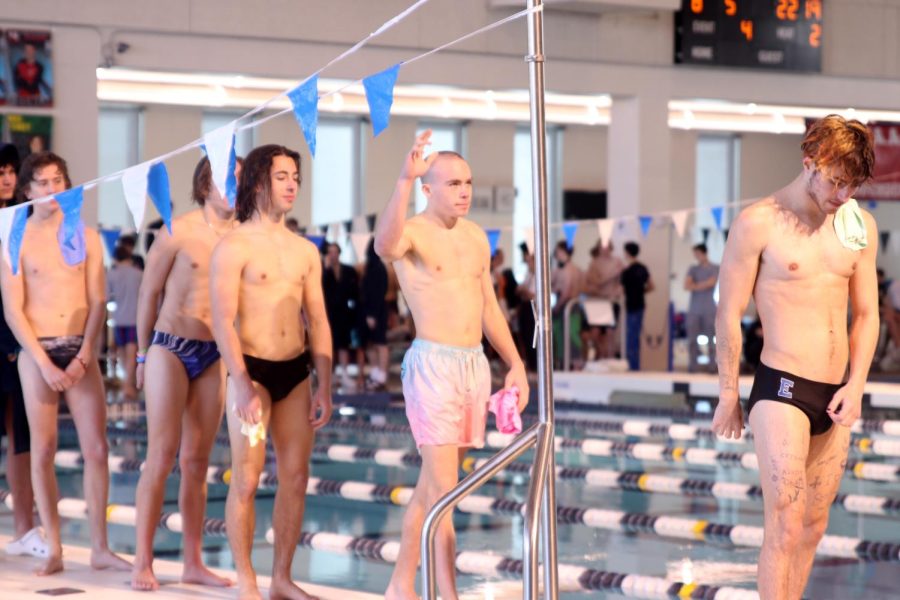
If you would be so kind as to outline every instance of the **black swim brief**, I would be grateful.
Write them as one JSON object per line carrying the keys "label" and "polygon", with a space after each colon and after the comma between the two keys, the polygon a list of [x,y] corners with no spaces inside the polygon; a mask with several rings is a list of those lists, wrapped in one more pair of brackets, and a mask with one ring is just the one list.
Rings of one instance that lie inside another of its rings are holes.
{"label": "black swim brief", "polygon": [[243,355],[246,367],[251,380],[260,384],[269,392],[272,402],[276,402],[282,400],[298,385],[307,379],[311,372],[312,366],[311,353],[307,350],[294,358],[283,361],[273,361],[259,358],[248,355]]}
{"label": "black swim brief", "polygon": [[40,344],[53,364],[60,369],[65,370],[81,349],[84,337],[76,334],[71,336],[42,337],[38,339]]}
{"label": "black swim brief", "polygon": [[780,402],[794,406],[803,412],[810,421],[810,434],[819,435],[828,431],[834,423],[826,410],[834,395],[844,384],[830,384],[808,380],[783,371],[775,370],[760,362],[755,377],[747,407],[748,416],[758,401],[765,400]]}

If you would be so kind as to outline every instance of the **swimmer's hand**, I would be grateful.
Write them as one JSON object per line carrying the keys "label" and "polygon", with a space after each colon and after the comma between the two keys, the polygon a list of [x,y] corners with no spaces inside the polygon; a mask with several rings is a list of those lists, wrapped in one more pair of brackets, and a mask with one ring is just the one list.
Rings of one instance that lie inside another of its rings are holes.
{"label": "swimmer's hand", "polygon": [[712,430],[718,435],[726,439],[741,439],[743,428],[743,415],[740,403],[736,393],[720,393],[719,401],[714,414],[712,426]]}
{"label": "swimmer's hand", "polygon": [[245,423],[252,426],[261,422],[262,412],[262,404],[258,393],[249,377],[242,378],[233,378],[233,382],[236,394],[233,402],[234,411],[238,418]]}
{"label": "swimmer's hand", "polygon": [[505,379],[504,388],[509,389],[514,387],[518,388],[519,393],[517,406],[519,413],[523,412],[528,403],[530,395],[529,385],[526,370],[523,362],[520,360],[512,365]]}
{"label": "swimmer's hand", "polygon": [[438,154],[434,152],[425,157],[424,151],[426,147],[431,144],[430,139],[433,131],[429,129],[417,136],[414,144],[411,150],[407,155],[401,173],[401,179],[412,181],[419,177],[422,177],[429,169],[431,165],[436,159]]}
{"label": "swimmer's hand", "polygon": [[72,387],[73,386],[78,383],[86,373],[86,369],[79,359],[75,358],[66,366],[65,373],[70,378]]}
{"label": "swimmer's hand", "polygon": [[332,414],[332,401],[330,393],[321,387],[313,394],[310,405],[309,418],[313,430],[317,430],[327,424]]}
{"label": "swimmer's hand", "polygon": [[47,363],[40,367],[41,375],[49,387],[56,392],[62,392],[73,386],[74,382],[69,374],[55,366],[48,358]]}
{"label": "swimmer's hand", "polygon": [[863,386],[848,382],[847,384],[838,389],[829,403],[826,410],[827,413],[834,423],[847,427],[851,427],[861,415],[861,401],[863,393]]}

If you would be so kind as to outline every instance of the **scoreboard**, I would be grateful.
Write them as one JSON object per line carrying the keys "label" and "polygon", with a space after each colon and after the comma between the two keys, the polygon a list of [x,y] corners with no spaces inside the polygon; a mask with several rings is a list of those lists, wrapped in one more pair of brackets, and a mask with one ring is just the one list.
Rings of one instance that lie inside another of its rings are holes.
{"label": "scoreboard", "polygon": [[682,6],[675,16],[675,62],[685,64],[744,67],[793,71],[817,72],[821,70],[822,18],[823,0],[682,0]]}

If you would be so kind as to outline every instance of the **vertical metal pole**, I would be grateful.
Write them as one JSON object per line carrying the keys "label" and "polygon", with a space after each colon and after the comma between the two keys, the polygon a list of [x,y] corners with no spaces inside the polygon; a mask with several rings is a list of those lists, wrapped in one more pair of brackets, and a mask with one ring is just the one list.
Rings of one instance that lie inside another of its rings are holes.
{"label": "vertical metal pole", "polygon": [[[537,319],[538,397],[540,422],[547,425],[551,441],[555,430],[554,415],[552,400],[552,373],[549,271],[546,136],[544,94],[543,12],[532,12],[527,16],[528,39],[528,55],[526,59],[529,66],[532,165],[534,216]],[[551,451],[545,464],[547,472],[541,515],[544,550],[544,574],[545,584],[544,597],[555,600],[558,596],[557,575],[557,554],[555,528],[556,511],[555,488],[555,452]],[[528,8],[542,7],[542,0],[528,0]]]}

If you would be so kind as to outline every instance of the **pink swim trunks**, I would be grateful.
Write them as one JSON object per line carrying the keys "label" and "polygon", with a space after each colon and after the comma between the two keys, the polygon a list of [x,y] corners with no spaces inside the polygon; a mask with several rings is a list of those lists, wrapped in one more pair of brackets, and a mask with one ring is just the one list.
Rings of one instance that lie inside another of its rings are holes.
{"label": "pink swim trunks", "polygon": [[449,445],[463,447],[482,448],[484,444],[487,406],[490,395],[491,379],[489,363],[481,347],[468,348],[451,346],[415,339],[405,355],[401,370],[401,376],[407,416],[417,447],[425,445]]}

